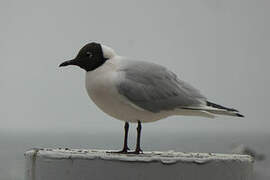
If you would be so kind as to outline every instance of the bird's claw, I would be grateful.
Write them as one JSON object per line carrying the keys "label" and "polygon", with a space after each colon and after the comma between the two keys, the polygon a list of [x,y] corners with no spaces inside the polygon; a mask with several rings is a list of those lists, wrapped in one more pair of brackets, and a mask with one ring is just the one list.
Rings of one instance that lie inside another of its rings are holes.
{"label": "bird's claw", "polygon": [[117,151],[110,151],[107,153],[111,153],[124,154],[128,154],[129,153],[128,150],[131,150],[127,147],[125,148],[121,149],[123,150]]}
{"label": "bird's claw", "polygon": [[132,152],[129,152],[129,154],[143,154],[143,152],[140,148],[136,148],[136,150]]}

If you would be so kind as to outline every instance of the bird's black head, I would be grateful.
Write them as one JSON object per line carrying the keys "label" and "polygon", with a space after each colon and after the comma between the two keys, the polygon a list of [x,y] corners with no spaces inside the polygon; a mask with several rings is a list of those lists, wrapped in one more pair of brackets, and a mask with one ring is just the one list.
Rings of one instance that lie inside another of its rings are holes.
{"label": "bird's black head", "polygon": [[101,44],[93,42],[88,44],[87,44],[82,48],[81,49],[78,54],[74,59],[67,61],[64,62],[59,65],[59,67],[71,65],[75,65],[78,66],[87,71],[91,71],[97,68],[103,64],[107,59],[104,57]]}

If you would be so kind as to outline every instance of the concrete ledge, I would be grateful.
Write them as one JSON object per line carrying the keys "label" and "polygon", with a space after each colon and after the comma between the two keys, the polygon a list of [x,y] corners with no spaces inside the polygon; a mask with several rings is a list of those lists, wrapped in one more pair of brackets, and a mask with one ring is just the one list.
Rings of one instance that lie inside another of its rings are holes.
{"label": "concrete ledge", "polygon": [[248,180],[252,179],[253,163],[253,159],[247,155],[225,154],[201,153],[187,153],[168,151],[170,152],[144,152],[144,154],[137,155],[129,154],[120,154],[108,153],[104,150],[57,149],[33,149],[25,152],[26,162],[26,180],[89,180],[87,179],[96,180],[111,179],[120,180],[124,179],[133,180],[140,180],[149,179],[162,180],[166,179],[171,180],[204,180]]}

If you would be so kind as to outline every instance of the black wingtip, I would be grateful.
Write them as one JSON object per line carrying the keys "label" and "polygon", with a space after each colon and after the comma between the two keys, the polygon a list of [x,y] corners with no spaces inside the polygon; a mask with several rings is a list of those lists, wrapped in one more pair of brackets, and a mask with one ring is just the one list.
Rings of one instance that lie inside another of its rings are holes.
{"label": "black wingtip", "polygon": [[237,113],[235,114],[239,117],[246,117],[244,115]]}
{"label": "black wingtip", "polygon": [[207,105],[208,106],[213,107],[219,109],[223,109],[228,111],[239,112],[239,111],[233,108],[229,108],[222,106],[218,104],[213,103],[208,101],[206,101]]}

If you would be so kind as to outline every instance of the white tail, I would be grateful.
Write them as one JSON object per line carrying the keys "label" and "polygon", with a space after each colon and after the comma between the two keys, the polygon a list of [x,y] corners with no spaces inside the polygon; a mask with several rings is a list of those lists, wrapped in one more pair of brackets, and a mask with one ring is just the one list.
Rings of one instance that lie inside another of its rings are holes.
{"label": "white tail", "polygon": [[244,117],[244,115],[240,114],[238,110],[232,108],[228,108],[211,102],[207,101],[206,100],[206,105],[201,107],[188,107],[184,109],[197,110],[199,110],[207,112],[212,114],[225,115],[229,116]]}

